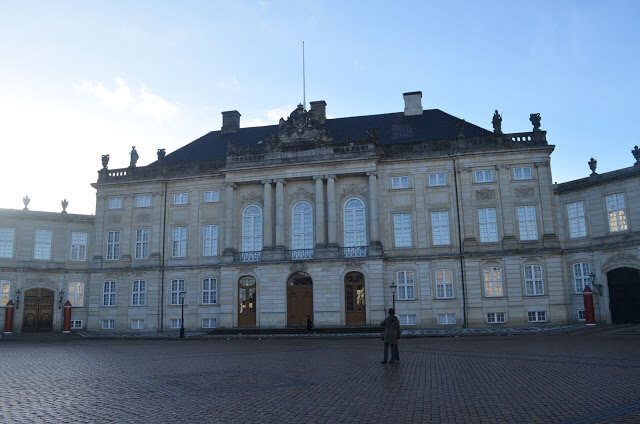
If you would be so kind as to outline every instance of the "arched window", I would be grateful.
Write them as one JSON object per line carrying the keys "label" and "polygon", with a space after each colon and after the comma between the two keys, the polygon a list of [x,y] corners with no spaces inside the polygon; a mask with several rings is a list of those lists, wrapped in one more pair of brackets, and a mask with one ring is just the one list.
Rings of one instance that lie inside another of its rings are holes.
{"label": "arched window", "polygon": [[262,209],[255,205],[250,205],[244,209],[242,216],[242,252],[256,252],[262,250]]}
{"label": "arched window", "polygon": [[292,250],[303,250],[313,249],[313,227],[312,208],[310,204],[306,202],[297,202],[292,209]]}
{"label": "arched window", "polygon": [[366,237],[365,210],[364,203],[359,199],[353,198],[344,203],[344,246],[346,247],[367,246]]}

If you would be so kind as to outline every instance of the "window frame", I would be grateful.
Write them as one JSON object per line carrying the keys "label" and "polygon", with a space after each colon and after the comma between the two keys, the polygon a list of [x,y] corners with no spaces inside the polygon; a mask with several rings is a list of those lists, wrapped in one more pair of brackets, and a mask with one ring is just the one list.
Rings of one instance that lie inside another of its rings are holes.
{"label": "window frame", "polygon": [[539,238],[538,232],[537,217],[536,207],[532,205],[522,205],[516,207],[516,212],[518,224],[518,230],[520,241],[537,241]]}
{"label": "window frame", "polygon": [[105,260],[112,261],[119,260],[120,244],[120,230],[107,231],[107,238],[106,253]]}
{"label": "window frame", "polygon": [[147,284],[146,280],[137,279],[139,280],[133,280],[131,284],[131,295],[130,304],[131,306],[140,307],[146,306],[147,294]]}
{"label": "window frame", "polygon": [[188,205],[189,203],[189,193],[187,192],[175,192],[177,193],[173,193],[173,205],[179,205],[177,206],[184,205]]}
{"label": "window frame", "polygon": [[[504,289],[504,284],[503,271],[502,267],[498,266],[489,266],[484,268],[483,269],[483,288],[484,297],[497,298],[505,296]],[[495,272],[499,270],[499,279],[495,279]],[[486,278],[488,274],[491,278]]]}
{"label": "window frame", "polygon": [[[144,323],[145,320],[141,318],[132,318],[130,321],[130,329],[133,330],[142,330],[145,328]],[[136,322],[142,325],[135,326],[134,328],[134,322]]]}
{"label": "window frame", "polygon": [[[353,197],[346,200],[343,205],[343,247],[362,247],[367,245],[366,205],[364,201],[357,197]],[[357,204],[357,206],[351,206]]]}
{"label": "window frame", "polygon": [[140,194],[136,196],[136,207],[139,208],[148,208],[152,206],[152,195],[150,194]]}
{"label": "window frame", "polygon": [[202,295],[201,297],[202,305],[218,305],[218,287],[217,278],[210,277],[206,277],[202,279],[201,289]]}
{"label": "window frame", "polygon": [[111,330],[115,329],[115,319],[111,319],[105,318],[106,319],[101,319],[101,329],[107,330]]}
{"label": "window frame", "polygon": [[[513,177],[515,181],[532,180],[533,178],[532,166],[522,166],[520,167],[513,167]],[[528,174],[527,176],[525,170],[528,170]],[[521,175],[517,175],[519,170]]]}
{"label": "window frame", "polygon": [[264,213],[262,208],[254,203],[244,208],[242,215],[242,252],[257,252],[262,251],[263,245],[263,236],[264,228],[263,219]]}
{"label": "window frame", "polygon": [[[71,232],[70,261],[77,262],[85,262],[87,258],[88,234],[87,232]],[[83,238],[79,235],[84,235],[84,240],[78,240],[77,237]],[[84,243],[81,242],[84,241]]]}
{"label": "window frame", "polygon": [[121,197],[110,197],[107,202],[107,206],[108,210],[115,210],[122,209],[123,207],[123,198]]}
{"label": "window frame", "polygon": [[[311,204],[305,201],[300,201],[295,203],[291,210],[291,246],[292,250],[311,250],[314,246],[314,231],[313,208]],[[299,225],[298,229],[295,228]]]}
{"label": "window frame", "polygon": [[[504,312],[488,312],[486,313],[487,323],[490,324],[505,324],[506,322],[506,313]],[[493,319],[489,318],[493,316]]]}
{"label": "window frame", "polygon": [[527,311],[527,314],[528,322],[533,323],[538,323],[547,322],[547,311]]}
{"label": "window frame", "polygon": [[1,281],[0,279],[0,308],[4,308],[8,302],[12,299],[11,292],[11,288],[12,284],[11,280],[6,280],[2,279]]}
{"label": "window frame", "polygon": [[[146,228],[135,229],[135,237],[134,258],[140,260],[149,259],[149,254],[150,230]],[[143,234],[142,238],[138,237]],[[146,233],[146,239],[144,236]]]}
{"label": "window frame", "polygon": [[[444,246],[451,245],[450,223],[449,218],[449,210],[444,210],[442,211],[431,211],[430,214],[431,231],[432,239],[432,245],[437,246]],[[443,223],[444,219],[442,218],[443,214],[446,216],[446,225]],[[434,219],[435,216],[438,219]],[[446,242],[444,241],[446,236]]]}
{"label": "window frame", "polygon": [[[610,234],[611,233],[617,233],[629,230],[626,208],[626,204],[624,192],[610,194],[605,196],[605,206],[607,213],[607,221]],[[613,205],[609,204],[613,203]]]}
{"label": "window frame", "polygon": [[396,190],[409,189],[410,187],[409,175],[403,175],[401,176],[392,176],[391,179],[391,188],[392,190]]}
{"label": "window frame", "polygon": [[586,217],[584,211],[584,201],[580,200],[580,201],[571,202],[566,204],[566,210],[569,234],[569,238],[573,239],[576,238],[583,238],[587,236],[587,232]]}
{"label": "window frame", "polygon": [[72,304],[72,308],[83,308],[85,305],[84,296],[85,298],[85,283],[83,282],[73,281],[68,283],[67,288],[68,295],[67,296],[67,300]]}
{"label": "window frame", "polygon": [[2,227],[0,230],[0,259],[12,259],[14,255],[15,243],[15,236],[16,228]]}
{"label": "window frame", "polygon": [[171,251],[172,255],[171,258],[185,258],[187,255],[187,226],[174,226],[172,229],[172,247]]}
{"label": "window frame", "polygon": [[[34,260],[45,260],[43,261],[51,260],[52,251],[53,231],[51,230],[36,229],[35,233],[34,242]],[[43,237],[48,234],[48,238]]]}
{"label": "window frame", "polygon": [[[436,299],[455,299],[455,289],[453,279],[453,270],[448,268],[439,268],[434,270],[434,274],[435,288]],[[447,293],[450,292],[450,295]]]}
{"label": "window frame", "polygon": [[[482,169],[478,169],[474,171],[474,182],[478,184],[481,184],[490,183],[494,182],[493,169],[488,168],[484,168]],[[486,177],[488,176],[489,178]]]}
{"label": "window frame", "polygon": [[[437,316],[437,324],[440,325],[455,325],[457,322],[457,318],[456,313],[452,312],[446,312],[442,313],[438,313]],[[449,321],[452,316],[453,318],[453,322]]]}
{"label": "window frame", "polygon": [[172,279],[169,286],[170,292],[170,306],[181,306],[182,304],[180,301],[180,293],[183,292],[186,297],[186,284],[185,279]]}
{"label": "window frame", "polygon": [[203,193],[203,203],[216,203],[220,202],[220,192],[217,188],[216,190],[205,190]]}
{"label": "window frame", "polygon": [[[573,288],[575,294],[581,295],[585,287],[588,286],[591,288],[591,279],[590,275],[592,271],[591,270],[591,264],[588,262],[582,261],[584,262],[576,262],[572,264]],[[580,269],[580,273],[576,273],[576,269]],[[581,288],[579,290],[578,288],[579,283]]]}
{"label": "window frame", "polygon": [[202,238],[203,242],[202,249],[202,256],[207,257],[213,257],[218,256],[218,251],[219,229],[218,225],[214,224],[206,224],[202,226]]}
{"label": "window frame", "polygon": [[[446,171],[441,173],[432,173],[428,174],[428,186],[431,187],[440,187],[447,186],[447,175]],[[442,177],[442,181],[440,181],[440,177]],[[432,180],[432,176],[433,178],[434,176],[433,181]]]}
{"label": "window frame", "polygon": [[415,275],[413,271],[407,270],[401,271],[396,271],[396,283],[397,301],[405,301],[416,300]]}
{"label": "window frame", "polygon": [[[497,212],[497,208],[493,207],[489,207],[487,208],[478,208],[478,224],[479,238],[481,243],[495,243],[499,242],[499,237],[497,219],[498,215]],[[488,215],[491,210],[493,214],[493,220],[491,221],[487,218],[491,218]]]}
{"label": "window frame", "polygon": [[[544,271],[542,266],[537,264],[531,264],[523,266],[523,279],[525,287],[525,296],[541,296],[545,295],[544,278]],[[539,277],[536,277],[536,271],[540,272],[539,273]],[[531,274],[529,277],[527,274],[527,269]]]}
{"label": "window frame", "polygon": [[117,282],[114,280],[106,280],[103,282],[102,299],[103,297],[101,307],[117,307]]}
{"label": "window frame", "polygon": [[412,238],[412,222],[410,213],[397,213],[393,215],[393,223],[394,245],[397,248],[409,248],[413,247]]}

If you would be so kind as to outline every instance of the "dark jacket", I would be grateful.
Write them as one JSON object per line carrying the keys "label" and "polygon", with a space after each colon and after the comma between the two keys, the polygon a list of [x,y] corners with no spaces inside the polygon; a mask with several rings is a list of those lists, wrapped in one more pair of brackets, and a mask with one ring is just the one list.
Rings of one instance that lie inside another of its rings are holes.
{"label": "dark jacket", "polygon": [[381,322],[381,327],[384,327],[384,337],[383,339],[385,343],[396,344],[401,332],[400,328],[400,324],[398,318],[394,315],[390,315]]}

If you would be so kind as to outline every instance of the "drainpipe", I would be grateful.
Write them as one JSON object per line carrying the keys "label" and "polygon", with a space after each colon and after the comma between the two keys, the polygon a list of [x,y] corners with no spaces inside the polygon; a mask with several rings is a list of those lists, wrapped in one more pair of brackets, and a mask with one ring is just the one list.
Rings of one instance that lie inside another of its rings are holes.
{"label": "drainpipe", "polygon": [[459,200],[457,170],[455,156],[451,159],[453,163],[454,177],[455,197],[456,201],[455,203],[457,219],[459,248],[459,256],[461,275],[462,301],[463,300],[462,310],[463,316],[463,321],[462,328],[467,328],[467,310],[466,293],[465,270],[463,248],[461,232],[461,226],[460,211]]}
{"label": "drainpipe", "polygon": [[159,328],[161,332],[163,331],[164,313],[164,287],[165,283],[164,279],[165,273],[165,264],[166,234],[166,225],[167,203],[167,197],[168,183],[166,180],[164,183],[163,216],[162,221],[161,257],[160,260],[161,282],[160,305],[160,322]]}

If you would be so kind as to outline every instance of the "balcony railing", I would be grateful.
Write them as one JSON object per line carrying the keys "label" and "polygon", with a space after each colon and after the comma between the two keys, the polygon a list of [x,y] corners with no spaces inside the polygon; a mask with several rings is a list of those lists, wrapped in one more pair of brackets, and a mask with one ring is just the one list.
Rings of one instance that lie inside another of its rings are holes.
{"label": "balcony railing", "polygon": [[342,247],[341,250],[342,256],[347,258],[362,257],[367,257],[368,253],[368,247],[366,246],[356,246],[352,247]]}
{"label": "balcony railing", "polygon": [[234,262],[257,262],[261,260],[261,251],[247,251],[245,252],[235,252],[234,255]]}
{"label": "balcony railing", "polygon": [[314,253],[314,249],[298,249],[294,250],[285,250],[285,260],[308,260],[313,259]]}

